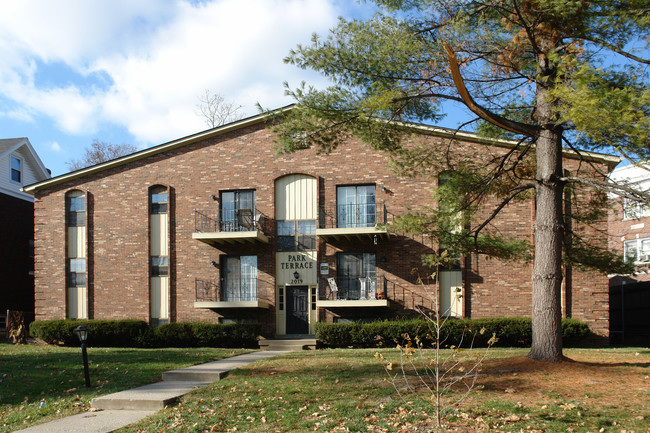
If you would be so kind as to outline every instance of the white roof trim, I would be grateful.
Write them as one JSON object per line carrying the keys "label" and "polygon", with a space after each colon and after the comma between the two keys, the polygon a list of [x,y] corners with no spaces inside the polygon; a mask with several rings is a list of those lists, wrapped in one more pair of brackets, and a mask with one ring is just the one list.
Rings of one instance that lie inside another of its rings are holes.
{"label": "white roof trim", "polygon": [[10,189],[0,186],[0,194],[4,194],[10,196],[27,201],[33,203],[34,199],[33,195],[20,191]]}
{"label": "white roof trim", "polygon": [[35,150],[31,144],[28,138],[19,138],[17,143],[13,146],[9,148],[4,152],[0,154],[0,159],[15,152],[24,146],[28,151],[33,160],[36,164],[36,168],[41,172],[39,173],[44,179],[48,179],[51,177],[49,172],[45,166]]}
{"label": "white roof trim", "polygon": [[[237,121],[175,140],[89,167],[75,171],[24,187],[22,190],[33,195],[37,190],[118,166],[195,142],[205,138],[222,135],[228,132],[259,123],[277,114],[291,111],[296,106],[292,104],[284,107]],[[516,140],[509,140],[480,137],[473,133],[418,124],[399,123],[407,128],[429,133],[433,135],[455,138],[487,144],[511,148],[522,143]],[[571,150],[563,149],[563,154],[568,157],[577,158],[583,157],[589,160],[598,161],[608,164],[612,168],[621,161],[619,157],[591,152],[581,152],[580,155]]]}

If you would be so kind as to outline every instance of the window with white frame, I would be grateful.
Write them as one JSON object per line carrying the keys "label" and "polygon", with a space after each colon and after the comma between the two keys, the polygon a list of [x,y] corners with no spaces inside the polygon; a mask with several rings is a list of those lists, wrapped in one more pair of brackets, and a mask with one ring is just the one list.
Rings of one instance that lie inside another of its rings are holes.
{"label": "window with white frame", "polygon": [[10,160],[10,176],[12,181],[22,184],[23,174],[22,160],[19,158],[11,155]]}
{"label": "window with white frame", "polygon": [[624,242],[624,257],[626,262],[639,263],[650,262],[650,237],[648,238],[644,238],[628,240]]}

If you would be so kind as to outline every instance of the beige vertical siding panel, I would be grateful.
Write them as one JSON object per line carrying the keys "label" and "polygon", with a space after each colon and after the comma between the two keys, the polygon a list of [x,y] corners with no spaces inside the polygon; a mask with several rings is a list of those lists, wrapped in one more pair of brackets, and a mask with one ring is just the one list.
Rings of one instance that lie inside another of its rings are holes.
{"label": "beige vertical siding panel", "polygon": [[151,245],[150,247],[152,256],[169,256],[168,227],[168,214],[153,214],[151,217]]}
{"label": "beige vertical siding panel", "polygon": [[169,277],[151,277],[151,317],[155,319],[166,319],[169,317],[168,310]]}
{"label": "beige vertical siding panel", "polygon": [[83,318],[87,318],[87,301],[86,294],[87,292],[85,287],[69,287],[67,291],[68,293],[68,318],[74,319]]}
{"label": "beige vertical siding panel", "polygon": [[293,220],[316,219],[317,197],[316,179],[308,175],[287,175],[276,182],[276,219],[281,220]]}
{"label": "beige vertical siding panel", "polygon": [[86,227],[68,227],[68,258],[86,258]]}

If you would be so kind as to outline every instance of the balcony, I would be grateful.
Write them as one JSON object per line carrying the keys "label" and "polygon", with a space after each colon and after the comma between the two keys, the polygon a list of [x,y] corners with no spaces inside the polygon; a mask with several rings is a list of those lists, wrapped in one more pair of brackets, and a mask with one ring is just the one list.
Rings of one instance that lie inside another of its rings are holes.
{"label": "balcony", "polygon": [[257,280],[233,278],[229,278],[227,282],[222,282],[221,286],[216,280],[207,280],[195,279],[195,297],[194,308],[220,309],[247,308],[261,308],[268,309],[270,304],[258,300],[257,295]]}
{"label": "balcony", "polygon": [[265,223],[268,219],[265,215],[256,210],[248,209],[241,209],[222,212],[217,210],[207,211],[201,211],[195,210],[195,228],[192,238],[208,244],[215,247],[228,245],[264,243],[270,242],[268,238],[265,234]]}
{"label": "balcony", "polygon": [[352,204],[329,206],[322,206],[320,210],[319,226],[316,230],[316,235],[327,241],[361,241],[377,243],[381,239],[388,239],[389,235],[385,227],[389,216],[384,203],[373,204]]}
{"label": "balcony", "polygon": [[383,276],[377,277],[345,277],[321,279],[320,289],[319,292],[324,298],[317,300],[317,307],[328,308],[382,307],[389,307],[389,301],[387,297],[386,280]]}

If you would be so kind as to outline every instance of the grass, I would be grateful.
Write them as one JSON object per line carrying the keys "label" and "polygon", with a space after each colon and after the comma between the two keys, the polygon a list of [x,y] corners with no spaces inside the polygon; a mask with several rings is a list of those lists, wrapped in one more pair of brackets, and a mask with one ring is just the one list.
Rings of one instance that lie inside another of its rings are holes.
{"label": "grass", "polygon": [[[374,358],[375,350],[352,350],[338,349],[295,353],[256,363],[238,370],[223,380],[185,396],[179,405],[165,409],[139,423],[123,428],[120,432],[288,432],[357,432],[395,432],[430,431],[434,429],[434,412],[427,394],[399,396],[389,381],[381,363]],[[486,365],[486,374],[479,379],[481,386],[462,407],[457,408],[447,420],[451,431],[566,432],[650,432],[650,378],[650,351],[646,350],[639,355],[637,349],[569,349],[564,352],[570,357],[587,361],[546,366],[530,361],[533,369],[513,372],[512,360],[525,360],[526,349],[493,349]],[[590,381],[594,378],[618,380],[629,388],[624,394],[609,382],[598,385],[587,384],[588,389],[595,388],[599,390],[588,397],[579,381]],[[394,351],[381,349],[386,358],[396,360]],[[603,388],[612,390],[603,392],[602,398],[595,397]]]}
{"label": "grass", "polygon": [[[433,412],[426,393],[399,396],[387,377],[381,362],[374,358],[375,350],[336,349],[292,353],[255,363],[236,370],[224,379],[185,396],[178,405],[166,408],[136,424],[122,428],[120,432],[296,432],[319,431],[404,432],[433,430]],[[523,357],[527,349],[492,349],[479,382],[481,386],[462,407],[456,408],[447,419],[451,431],[558,432],[650,432],[650,349],[567,349],[564,353],[575,361],[557,364],[535,363]],[[161,350],[95,349],[91,351],[93,388],[89,392],[84,389],[78,349],[0,346],[0,372],[11,371],[10,387],[6,376],[0,384],[2,394],[0,420],[14,416],[13,428],[22,427],[21,418],[41,416],[40,411],[48,410],[51,415],[84,409],[92,396],[118,390],[121,375],[133,374],[148,383],[159,378],[160,371],[179,367],[181,357],[199,363],[202,356],[211,359],[224,352],[213,349],[169,349]],[[5,363],[7,359],[24,358],[30,370],[47,372],[38,376],[16,371],[20,360],[8,369]],[[26,403],[18,392],[25,381],[31,381]],[[397,361],[396,351],[382,348],[381,353],[389,360]],[[17,395],[5,397],[5,386]],[[135,386],[131,380],[123,380],[124,387]],[[144,380],[151,369],[155,378]],[[5,349],[15,351],[7,357]],[[67,373],[57,373],[62,367]]]}
{"label": "grass", "polygon": [[57,418],[86,411],[92,399],[99,396],[159,381],[163,371],[169,370],[232,356],[247,352],[246,350],[203,348],[197,349],[160,349],[88,348],[91,388],[85,388],[81,352],[79,348],[72,348],[49,346],[0,344],[0,432],[7,432]]}

